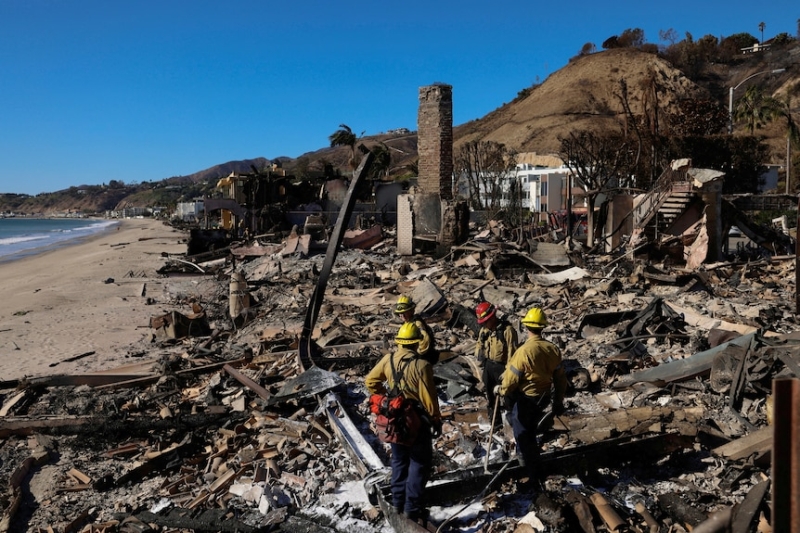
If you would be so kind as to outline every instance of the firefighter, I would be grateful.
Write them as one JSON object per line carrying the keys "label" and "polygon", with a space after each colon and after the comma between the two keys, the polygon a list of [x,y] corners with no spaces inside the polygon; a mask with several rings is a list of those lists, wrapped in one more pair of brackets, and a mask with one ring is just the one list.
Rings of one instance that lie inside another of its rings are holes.
{"label": "firefighter", "polygon": [[537,469],[539,458],[539,446],[537,440],[537,429],[539,424],[545,417],[549,409],[557,415],[563,412],[563,403],[567,385],[566,375],[562,367],[562,355],[558,347],[542,338],[542,331],[548,324],[546,316],[542,309],[535,307],[530,309],[521,321],[527,331],[527,340],[514,352],[503,375],[502,383],[494,390],[503,397],[511,416],[509,416],[515,439],[519,463],[527,469],[530,480],[530,489],[534,490],[539,487],[540,478]]}
{"label": "firefighter", "polygon": [[442,423],[432,366],[428,361],[419,356],[417,350],[423,337],[419,328],[412,322],[406,322],[400,327],[395,340],[398,348],[395,353],[384,356],[365,378],[365,386],[371,394],[386,394],[395,384],[394,379],[395,371],[400,378],[399,388],[407,399],[418,403],[421,409],[423,422],[417,436],[410,445],[391,443],[391,481],[392,503],[396,511],[415,521],[427,518],[424,496],[424,490],[432,469],[433,447],[433,438],[441,434]]}
{"label": "firefighter", "polygon": [[438,363],[439,353],[435,346],[435,340],[433,331],[422,318],[419,314],[415,314],[416,304],[409,296],[401,295],[398,300],[395,307],[394,313],[402,318],[405,323],[414,323],[419,329],[422,335],[422,339],[419,344],[418,351],[419,355],[433,364]]}
{"label": "firefighter", "polygon": [[475,350],[475,355],[482,369],[482,379],[488,403],[488,415],[490,424],[502,425],[501,419],[495,416],[495,406],[497,396],[494,391],[495,387],[502,382],[502,376],[508,361],[517,348],[518,338],[515,328],[504,318],[499,318],[496,306],[488,302],[481,302],[475,309],[477,321],[481,328],[479,332]]}

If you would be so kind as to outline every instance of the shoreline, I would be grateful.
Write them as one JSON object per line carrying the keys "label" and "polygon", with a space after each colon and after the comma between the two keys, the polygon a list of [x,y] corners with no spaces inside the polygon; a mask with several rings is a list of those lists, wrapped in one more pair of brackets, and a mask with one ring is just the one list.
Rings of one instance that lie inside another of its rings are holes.
{"label": "shoreline", "polygon": [[[164,312],[160,304],[164,297],[167,282],[155,272],[165,264],[161,253],[179,254],[186,252],[185,233],[152,219],[124,219],[104,230],[40,252],[0,263],[0,298],[4,303],[0,316],[0,381],[47,375],[92,372],[121,366],[132,354],[148,352],[151,334],[149,319]],[[64,361],[90,352],[94,353],[74,361]],[[150,298],[142,297],[144,286]]]}
{"label": "shoreline", "polygon": [[[119,227],[123,220],[117,219],[91,219],[87,218],[82,220],[88,220],[93,222],[108,221],[108,225],[86,235],[79,235],[69,239],[53,242],[36,247],[21,250],[4,255],[0,255],[0,266],[6,263],[17,261],[28,257],[41,255],[64,248],[87,242],[106,233],[112,232],[114,228]],[[45,218],[29,217],[25,217],[28,219],[58,219],[58,217]]]}

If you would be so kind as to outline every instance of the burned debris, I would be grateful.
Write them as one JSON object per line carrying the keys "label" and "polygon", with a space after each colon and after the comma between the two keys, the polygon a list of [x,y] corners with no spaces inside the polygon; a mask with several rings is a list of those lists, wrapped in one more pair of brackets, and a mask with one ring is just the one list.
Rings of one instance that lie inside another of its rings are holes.
{"label": "burned debris", "polygon": [[[390,310],[399,294],[413,295],[434,331],[442,351],[435,370],[445,422],[443,434],[436,442],[436,471],[430,493],[431,523],[448,529],[514,529],[525,523],[537,531],[616,530],[627,527],[650,531],[698,530],[711,520],[753,524],[770,522],[775,380],[797,377],[800,367],[790,274],[794,261],[777,257],[757,263],[714,262],[689,275],[671,262],[654,263],[645,255],[586,255],[578,268],[563,247],[549,249],[546,239],[531,248],[484,236],[477,227],[472,238],[443,258],[397,256],[388,237],[367,249],[334,249],[327,254],[268,254],[244,257],[227,256],[212,279],[198,271],[174,277],[174,311],[152,319],[152,358],[114,372],[36,377],[2,390],[2,469],[9,482],[3,497],[4,531],[269,531],[324,523],[338,529],[379,530],[391,511],[384,504],[387,452],[371,431],[362,376],[384,352],[396,328]],[[546,333],[566,354],[571,385],[567,408],[542,435],[543,464],[548,476],[543,490],[535,499],[517,489],[522,477],[509,428],[492,434],[472,350],[475,339],[474,305],[489,298],[514,322],[532,303],[548,310],[552,326]],[[187,303],[179,286],[192,278],[204,280],[205,289]],[[342,502],[342,491],[365,492],[363,502],[348,494]],[[412,526],[390,516],[396,530]]]}
{"label": "burned debris", "polygon": [[[452,166],[421,163],[418,187],[393,193],[393,220],[373,220],[354,207],[354,193],[372,158],[366,153],[347,188],[338,183],[335,226],[310,207],[279,232],[270,222],[290,191],[277,175],[222,179],[235,201],[208,205],[206,213],[219,212],[223,233],[200,232],[190,238],[186,257],[164,256],[165,289],[150,322],[150,345],[128,366],[104,372],[41,376],[3,383],[0,392],[0,471],[8,482],[1,496],[0,531],[151,533],[155,532],[380,531],[389,526],[400,533],[459,531],[785,531],[796,510],[789,504],[796,468],[794,414],[800,365],[791,235],[764,230],[722,200],[719,174],[677,161],[651,192],[630,199],[598,225],[598,244],[580,243],[558,223],[509,226],[505,220],[470,222],[467,207],[452,197]],[[376,437],[363,377],[387,351],[400,325],[392,310],[399,296],[411,296],[435,337],[439,356],[433,368],[444,424],[435,444],[434,473],[425,493],[430,515],[420,524],[397,514],[389,502],[389,448]],[[519,460],[506,415],[498,428],[490,421],[475,349],[478,330],[474,307],[489,299],[513,326],[534,305],[548,314],[549,326],[543,334],[562,351],[569,387],[564,413],[551,412],[539,429],[543,485],[535,488]],[[452,120],[450,86],[441,84],[420,89],[420,157],[452,159],[452,131],[427,127]],[[740,226],[762,255],[756,261],[724,252],[724,236],[731,225]]]}

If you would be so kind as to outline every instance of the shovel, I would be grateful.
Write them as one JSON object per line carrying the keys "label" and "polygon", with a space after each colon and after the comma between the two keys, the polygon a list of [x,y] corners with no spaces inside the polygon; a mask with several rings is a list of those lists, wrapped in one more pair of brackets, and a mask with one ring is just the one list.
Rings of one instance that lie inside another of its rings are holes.
{"label": "shovel", "polygon": [[499,405],[500,395],[496,395],[495,404],[494,403],[493,413],[489,438],[487,443],[485,460],[484,461],[484,474],[489,474],[490,473],[488,468],[489,458],[492,441],[498,409]]}

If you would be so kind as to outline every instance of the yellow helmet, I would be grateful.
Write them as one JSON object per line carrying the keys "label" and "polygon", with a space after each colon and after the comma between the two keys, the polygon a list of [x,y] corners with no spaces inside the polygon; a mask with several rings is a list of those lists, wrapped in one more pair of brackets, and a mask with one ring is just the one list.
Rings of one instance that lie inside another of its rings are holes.
{"label": "yellow helmet", "polygon": [[412,299],[409,296],[401,295],[398,300],[394,312],[397,314],[402,314],[408,311],[413,311],[416,306]]}
{"label": "yellow helmet", "polygon": [[522,319],[521,323],[530,328],[542,328],[547,327],[548,323],[547,319],[543,310],[537,307],[535,307],[530,309]]}
{"label": "yellow helmet", "polygon": [[412,322],[407,322],[401,326],[395,339],[395,342],[399,345],[407,345],[419,343],[422,339],[422,335],[418,327]]}

